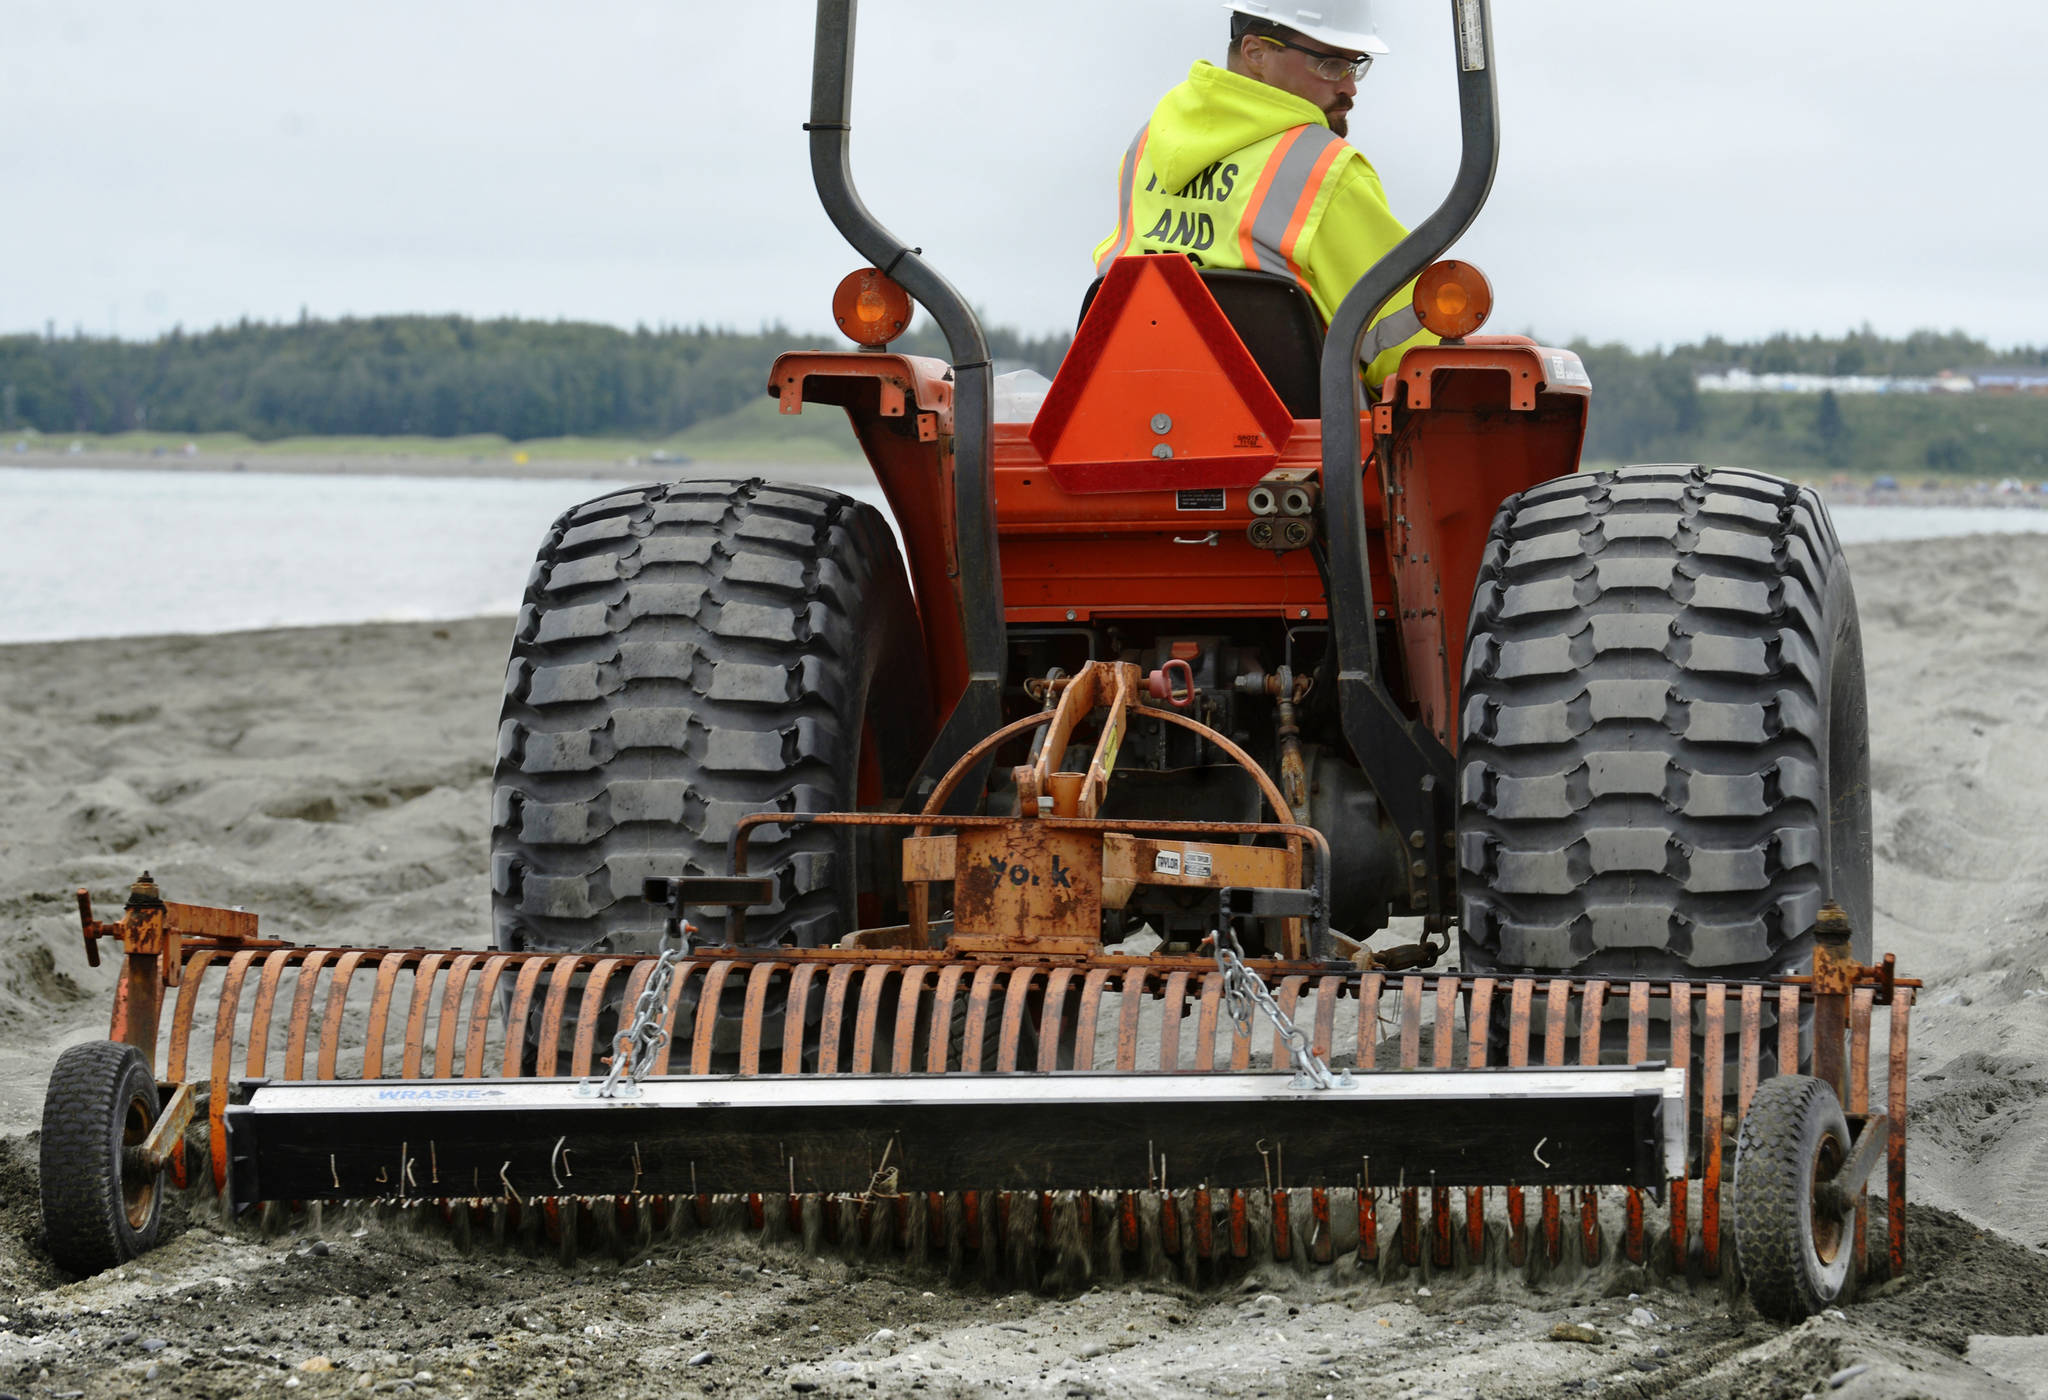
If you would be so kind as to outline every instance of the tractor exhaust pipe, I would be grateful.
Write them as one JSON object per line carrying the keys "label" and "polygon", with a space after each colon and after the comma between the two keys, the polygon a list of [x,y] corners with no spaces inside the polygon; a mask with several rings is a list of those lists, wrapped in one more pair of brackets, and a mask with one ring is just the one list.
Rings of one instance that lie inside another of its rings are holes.
{"label": "tractor exhaust pipe", "polygon": [[1323,480],[1329,557],[1329,612],[1345,738],[1368,773],[1387,773],[1376,794],[1404,839],[1424,856],[1426,873],[1411,885],[1411,896],[1439,918],[1446,912],[1454,879],[1440,837],[1454,828],[1451,800],[1455,787],[1452,759],[1440,743],[1401,713],[1383,687],[1367,554],[1367,529],[1361,472],[1359,359],[1373,318],[1407,284],[1446,252],[1475,220],[1491,190],[1499,154],[1498,106],[1489,0],[1450,0],[1459,70],[1462,158],[1452,189],[1440,207],[1363,276],[1341,303],[1329,327],[1321,363]]}
{"label": "tractor exhaust pipe", "polygon": [[[914,794],[947,769],[972,743],[1001,725],[1000,692],[1005,655],[1005,635],[990,452],[992,433],[992,365],[985,333],[972,308],[949,281],[873,217],[856,190],[850,162],[850,110],[858,0],[818,0],[809,137],[813,177],[824,211],[855,250],[904,287],[933,317],[947,340],[954,375],[956,534],[958,571],[956,590],[970,676],[911,787]],[[979,791],[979,783],[961,784],[962,801]]]}

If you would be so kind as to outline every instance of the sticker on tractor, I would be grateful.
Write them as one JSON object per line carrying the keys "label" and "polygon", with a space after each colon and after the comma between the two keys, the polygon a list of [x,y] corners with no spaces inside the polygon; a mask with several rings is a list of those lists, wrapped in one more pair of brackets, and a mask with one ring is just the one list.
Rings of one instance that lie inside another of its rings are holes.
{"label": "sticker on tractor", "polygon": [[1209,511],[1220,512],[1226,510],[1226,495],[1223,489],[1190,489],[1177,491],[1177,509],[1182,512],[1197,511]]}
{"label": "sticker on tractor", "polygon": [[1210,878],[1213,870],[1213,862],[1211,853],[1206,851],[1190,849],[1185,852],[1184,872],[1188,878]]}
{"label": "sticker on tractor", "polygon": [[1154,873],[1169,876],[1178,876],[1182,874],[1182,854],[1175,851],[1161,850],[1155,853]]}
{"label": "sticker on tractor", "polygon": [[1547,378],[1550,384],[1559,386],[1590,387],[1590,378],[1577,354],[1568,351],[1551,353],[1546,356]]}

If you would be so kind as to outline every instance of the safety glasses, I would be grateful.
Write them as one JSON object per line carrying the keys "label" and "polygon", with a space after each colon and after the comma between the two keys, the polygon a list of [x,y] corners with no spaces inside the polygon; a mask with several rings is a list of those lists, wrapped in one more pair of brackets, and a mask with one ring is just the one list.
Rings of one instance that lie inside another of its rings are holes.
{"label": "safety glasses", "polygon": [[1327,81],[1342,81],[1346,76],[1362,82],[1372,65],[1373,54],[1350,56],[1332,54],[1268,35],[1260,37],[1266,42],[1275,46],[1300,52],[1314,60],[1308,64],[1309,70],[1317,76]]}

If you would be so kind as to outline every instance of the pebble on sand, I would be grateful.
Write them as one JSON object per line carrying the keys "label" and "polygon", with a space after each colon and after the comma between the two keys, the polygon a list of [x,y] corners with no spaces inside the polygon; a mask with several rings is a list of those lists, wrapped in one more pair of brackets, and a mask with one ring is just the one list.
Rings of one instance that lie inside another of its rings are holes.
{"label": "pebble on sand", "polygon": [[1579,1324],[1569,1323],[1559,1323],[1554,1326],[1549,1334],[1549,1339],[1553,1341],[1591,1345],[1601,1345],[1604,1340],[1601,1334],[1593,1328]]}

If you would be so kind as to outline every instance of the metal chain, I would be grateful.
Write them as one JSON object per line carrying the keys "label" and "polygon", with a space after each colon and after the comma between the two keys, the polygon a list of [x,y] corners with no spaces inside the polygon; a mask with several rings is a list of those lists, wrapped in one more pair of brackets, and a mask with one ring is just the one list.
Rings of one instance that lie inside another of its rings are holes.
{"label": "metal chain", "polygon": [[671,1033],[660,1026],[674,972],[695,927],[685,924],[679,941],[663,935],[659,958],[635,1006],[632,1024],[615,1037],[609,1072],[599,1085],[584,1080],[578,1091],[602,1098],[638,1096],[638,1080],[653,1073],[659,1054],[671,1041]]}
{"label": "metal chain", "polygon": [[1243,960],[1242,948],[1234,932],[1225,927],[1214,938],[1217,966],[1224,979],[1223,1003],[1240,1036],[1251,1039],[1255,1011],[1263,1012],[1289,1048],[1296,1076],[1292,1087],[1326,1089],[1355,1087],[1350,1072],[1334,1073],[1323,1059],[1312,1050],[1310,1039],[1279,1006],[1262,980]]}

